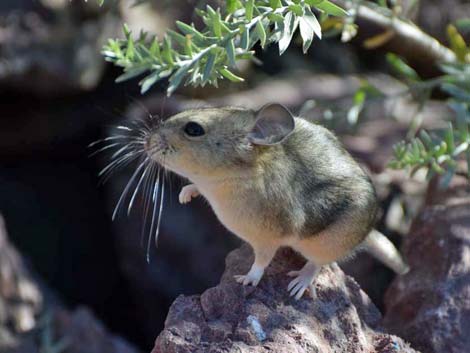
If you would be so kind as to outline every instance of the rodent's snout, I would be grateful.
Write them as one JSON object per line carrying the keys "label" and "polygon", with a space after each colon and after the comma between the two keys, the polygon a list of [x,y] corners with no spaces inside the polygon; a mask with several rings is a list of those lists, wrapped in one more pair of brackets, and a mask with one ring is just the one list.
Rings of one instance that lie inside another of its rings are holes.
{"label": "rodent's snout", "polygon": [[168,149],[168,145],[163,136],[161,136],[157,133],[153,133],[148,136],[145,141],[144,145],[144,149],[148,156],[153,159],[158,159],[159,155],[164,154],[167,149]]}

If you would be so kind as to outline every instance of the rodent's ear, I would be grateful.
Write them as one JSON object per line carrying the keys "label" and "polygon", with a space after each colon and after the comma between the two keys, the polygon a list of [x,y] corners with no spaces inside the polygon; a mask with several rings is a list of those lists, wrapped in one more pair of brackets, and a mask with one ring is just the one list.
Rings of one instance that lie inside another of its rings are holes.
{"label": "rodent's ear", "polygon": [[257,113],[255,126],[248,136],[251,142],[258,145],[272,145],[281,143],[294,129],[295,125],[294,117],[287,108],[280,104],[267,104],[260,109]]}

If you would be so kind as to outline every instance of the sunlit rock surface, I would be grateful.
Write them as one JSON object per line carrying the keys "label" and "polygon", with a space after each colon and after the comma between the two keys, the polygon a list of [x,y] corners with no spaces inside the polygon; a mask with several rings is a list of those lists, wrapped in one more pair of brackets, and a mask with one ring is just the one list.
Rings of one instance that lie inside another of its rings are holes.
{"label": "sunlit rock surface", "polygon": [[286,289],[290,279],[285,275],[289,270],[298,269],[303,265],[303,260],[291,250],[285,249],[280,250],[257,288],[240,286],[233,279],[233,275],[247,272],[253,259],[251,249],[246,245],[230,253],[226,261],[226,270],[219,285],[209,289],[200,295],[178,297],[170,309],[163,332],[158,336],[153,353],[184,352],[320,352],[414,352],[401,338],[384,333],[380,326],[381,314],[353,279],[345,275],[336,264],[323,268],[315,282],[316,292],[313,299],[307,294],[299,302],[290,297]]}

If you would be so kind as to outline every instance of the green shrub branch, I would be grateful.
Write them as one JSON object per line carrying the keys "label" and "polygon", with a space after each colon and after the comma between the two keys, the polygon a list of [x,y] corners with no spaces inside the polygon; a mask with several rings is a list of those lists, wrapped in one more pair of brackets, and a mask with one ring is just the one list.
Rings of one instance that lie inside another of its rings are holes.
{"label": "green shrub branch", "polygon": [[[227,0],[225,8],[212,9],[208,4],[204,10],[199,9],[195,12],[202,20],[204,27],[198,30],[194,25],[176,21],[178,31],[168,30],[161,40],[156,37],[149,37],[148,33],[143,32],[135,39],[128,27],[124,26],[124,39],[110,39],[102,51],[107,61],[123,68],[124,72],[117,80],[119,82],[145,74],[140,83],[142,94],[161,79],[168,78],[169,82],[167,93],[171,94],[181,85],[203,86],[209,84],[217,86],[218,81],[224,78],[238,83],[244,79],[236,74],[237,61],[254,58],[254,46],[259,42],[262,48],[272,43],[278,43],[280,55],[289,47],[294,34],[299,29],[303,42],[303,52],[308,50],[315,36],[321,38],[321,27],[320,22],[330,16],[343,16],[348,14],[332,2],[325,0]],[[313,8],[319,15],[320,21],[312,10]]]}

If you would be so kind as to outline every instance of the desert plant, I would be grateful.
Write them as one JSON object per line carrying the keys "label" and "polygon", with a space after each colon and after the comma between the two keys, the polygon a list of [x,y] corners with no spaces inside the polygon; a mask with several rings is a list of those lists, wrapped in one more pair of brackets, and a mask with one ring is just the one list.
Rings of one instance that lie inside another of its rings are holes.
{"label": "desert plant", "polygon": [[[453,109],[455,118],[444,131],[422,132],[419,126],[413,125],[410,131],[411,138],[396,145],[390,167],[401,169],[410,169],[412,173],[421,168],[427,168],[429,178],[436,174],[444,174],[443,184],[447,184],[458,169],[458,161],[465,155],[470,178],[470,136],[468,131],[470,119],[470,50],[459,31],[470,30],[470,20],[464,18],[454,25],[449,25],[447,32],[450,46],[446,47],[424,32],[407,18],[407,13],[413,11],[416,1],[405,10],[401,1],[321,0],[227,0],[222,7],[214,9],[208,5],[203,9],[196,9],[196,14],[202,20],[203,28],[197,28],[192,24],[176,22],[177,31],[168,30],[161,40],[144,32],[135,37],[125,25],[123,39],[110,39],[103,50],[105,59],[123,68],[124,73],[115,80],[119,82],[138,76],[145,76],[139,83],[143,94],[158,81],[167,78],[169,83],[166,92],[171,95],[180,85],[202,86],[209,84],[216,85],[221,78],[237,82],[244,81],[237,72],[237,61],[254,58],[254,47],[259,43],[262,48],[274,43],[278,43],[280,56],[284,53],[299,28],[304,54],[308,50],[315,36],[321,38],[324,31],[341,34],[342,41],[350,40],[357,32],[355,21],[359,19],[371,22],[383,28],[383,32],[365,41],[364,45],[371,49],[382,46],[394,37],[412,45],[420,56],[427,58],[432,65],[439,65],[443,75],[430,80],[422,80],[413,68],[399,56],[408,54],[398,48],[395,54],[387,54],[387,60],[408,87],[408,92],[424,106],[434,90],[439,90],[449,95],[449,105]],[[350,123],[356,124],[369,94],[380,95],[371,85],[364,83],[356,93],[347,117]]]}

